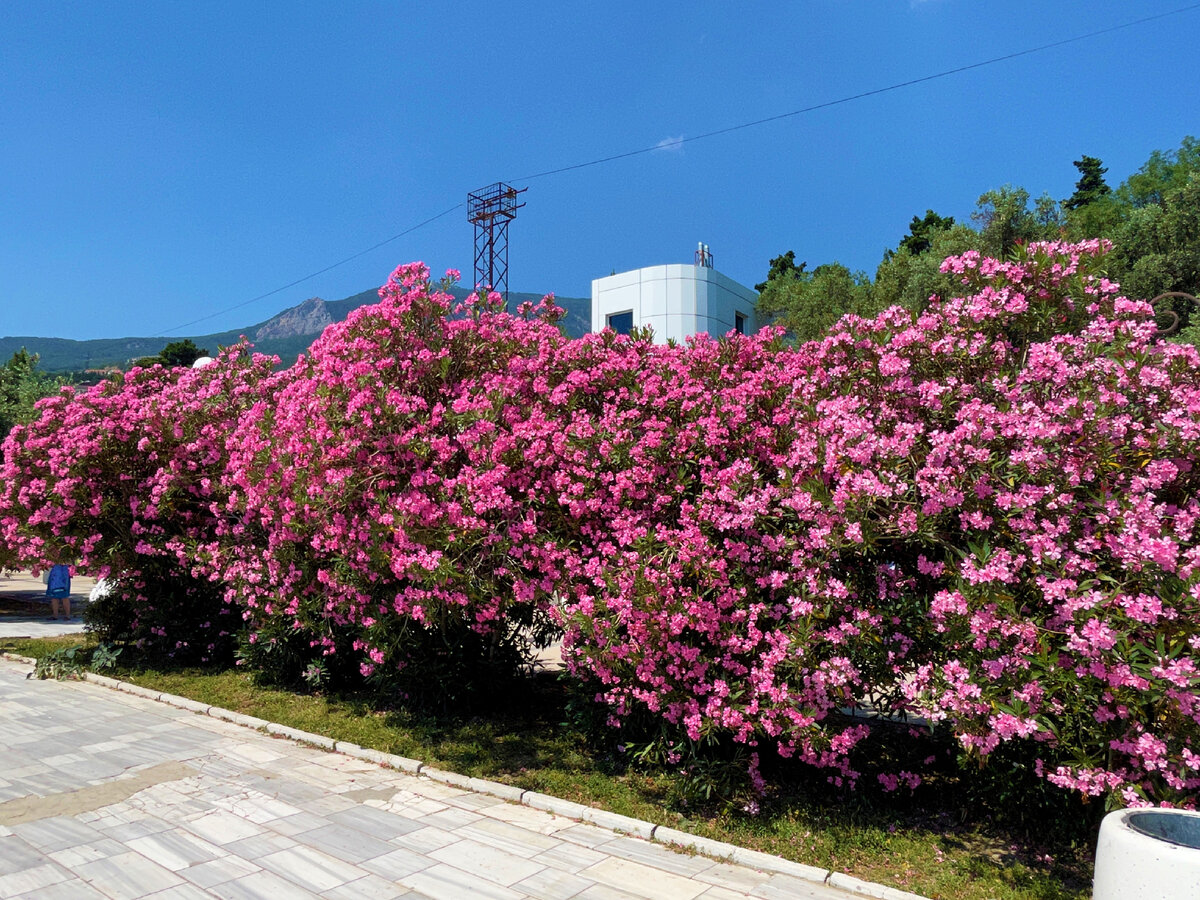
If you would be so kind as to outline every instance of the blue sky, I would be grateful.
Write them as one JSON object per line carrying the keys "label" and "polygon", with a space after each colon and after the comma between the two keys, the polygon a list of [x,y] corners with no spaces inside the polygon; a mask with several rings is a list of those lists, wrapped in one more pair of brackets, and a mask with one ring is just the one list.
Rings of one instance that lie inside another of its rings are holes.
{"label": "blue sky", "polygon": [[[378,285],[398,263],[424,259],[436,273],[453,266],[471,280],[473,232],[462,209],[335,269],[257,302],[181,328],[357,253],[465,200],[466,193],[501,179],[530,188],[511,232],[511,289],[587,297],[592,278],[646,265],[690,261],[697,241],[709,243],[718,269],[747,285],[763,279],[770,258],[789,248],[812,266],[834,260],[871,271],[926,207],[967,221],[980,192],[1009,183],[1062,198],[1072,193],[1080,154],[1101,157],[1114,186],[1158,150],[1200,133],[1200,8],[1047,51],[709,139],[673,142],[1188,6],[1186,0],[1027,2],[1023,0],[826,0],[822,2],[524,3],[69,2],[7,0],[0,49],[0,334],[82,338],[213,332],[255,323],[310,296],[338,299]],[[663,142],[664,150],[528,181],[525,176]]]}

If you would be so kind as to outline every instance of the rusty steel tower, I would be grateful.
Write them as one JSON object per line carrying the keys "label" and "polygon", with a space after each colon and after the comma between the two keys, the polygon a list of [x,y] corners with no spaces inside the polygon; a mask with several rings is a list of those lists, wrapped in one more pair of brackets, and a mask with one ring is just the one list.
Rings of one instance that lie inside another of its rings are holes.
{"label": "rusty steel tower", "polygon": [[508,226],[524,203],[516,201],[528,188],[516,189],[507,184],[499,182],[468,194],[467,209],[468,220],[475,226],[474,263],[475,286],[482,290],[490,289],[501,293],[507,302],[508,284]]}

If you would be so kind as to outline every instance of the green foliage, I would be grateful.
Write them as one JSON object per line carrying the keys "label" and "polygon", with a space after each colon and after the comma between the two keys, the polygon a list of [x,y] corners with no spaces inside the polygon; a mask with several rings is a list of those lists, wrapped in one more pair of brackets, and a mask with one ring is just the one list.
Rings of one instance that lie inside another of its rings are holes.
{"label": "green foliage", "polygon": [[0,441],[6,436],[13,426],[30,421],[34,415],[34,407],[37,400],[56,393],[68,381],[60,377],[51,376],[39,369],[39,355],[30,353],[23,347],[14,353],[10,360],[0,368]]}
{"label": "green foliage", "polygon": [[932,248],[932,241],[936,236],[952,227],[955,223],[954,217],[943,217],[928,208],[924,217],[914,216],[909,227],[909,234],[902,238],[899,245],[899,250],[906,250],[913,255],[918,255],[924,253]]}
{"label": "green foliage", "polygon": [[759,314],[770,318],[774,324],[782,326],[799,342],[820,338],[840,318],[849,313],[865,316],[873,315],[878,309],[874,301],[870,280],[864,272],[853,272],[839,263],[835,262],[817,267],[811,272],[804,272],[802,266],[768,281],[759,298],[758,307]]}
{"label": "green foliage", "polygon": [[940,271],[941,262],[947,257],[980,248],[980,234],[969,227],[958,224],[926,233],[929,245],[925,252],[915,253],[905,246],[886,256],[877,269],[873,287],[876,305],[881,309],[897,305],[913,311],[921,311],[927,306],[932,296],[947,298],[961,293],[961,285],[955,277]]}
{"label": "green foliage", "polygon": [[192,339],[187,339],[169,343],[155,356],[141,358],[136,361],[136,365],[146,367],[158,364],[168,368],[191,367],[196,360],[208,355],[208,350],[197,346]]}
{"label": "green foliage", "polygon": [[[200,657],[206,662],[224,662],[232,658],[235,637],[232,633],[237,626],[229,608],[223,599],[220,586],[181,574],[163,559],[148,559],[143,569],[136,574],[114,576],[108,582],[108,590],[96,594],[84,610],[83,617],[86,628],[116,652],[125,647],[142,662],[161,661],[179,656]],[[148,643],[145,634],[165,633],[170,629],[174,633],[195,636],[195,647],[179,649],[162,642]],[[211,623],[226,623],[223,628],[211,628]]]}
{"label": "green foliage", "polygon": [[785,253],[770,260],[767,280],[755,285],[755,290],[762,293],[773,280],[786,278],[803,276],[807,262],[801,262],[799,266],[795,266],[795,256],[794,251],[790,250]]}
{"label": "green foliage", "polygon": [[1079,171],[1081,176],[1076,185],[1075,191],[1072,196],[1063,202],[1063,208],[1073,211],[1080,209],[1111,193],[1111,189],[1102,176],[1108,171],[1098,158],[1083,155],[1081,159],[1072,163]]}
{"label": "green foliage", "polygon": [[1165,152],[1156,150],[1142,167],[1117,188],[1116,193],[1118,199],[1123,205],[1134,208],[1163,204],[1169,193],[1182,187],[1200,171],[1200,140],[1187,135],[1182,141],[1179,149]]}
{"label": "green foliage", "polygon": [[972,219],[979,225],[981,240],[980,252],[998,258],[1007,258],[1018,244],[1056,237],[1062,222],[1057,202],[1044,194],[1036,200],[1033,209],[1029,209],[1030,193],[1023,188],[1006,185],[1000,188],[985,192],[978,198],[976,211],[972,213]]}
{"label": "green foliage", "polygon": [[82,676],[84,669],[84,649],[82,645],[59,649],[37,659],[32,676],[40,680],[52,679],[57,680],[76,679]]}
{"label": "green foliage", "polygon": [[[1126,294],[1139,299],[1150,299],[1166,291],[1183,291],[1194,295],[1200,292],[1200,171],[1186,183],[1167,192],[1162,202],[1134,209],[1114,237],[1116,276]],[[1185,328],[1189,323],[1192,311],[1189,304],[1183,304],[1175,310],[1184,317]]]}

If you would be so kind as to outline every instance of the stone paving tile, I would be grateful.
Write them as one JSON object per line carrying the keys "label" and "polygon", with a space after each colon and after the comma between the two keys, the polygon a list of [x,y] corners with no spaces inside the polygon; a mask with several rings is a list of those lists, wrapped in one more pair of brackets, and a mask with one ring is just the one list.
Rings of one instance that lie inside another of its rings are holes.
{"label": "stone paving tile", "polygon": [[278,835],[268,831],[257,835],[241,839],[225,846],[227,852],[244,859],[256,862],[261,857],[297,846],[297,842],[292,838]]}
{"label": "stone paving tile", "polygon": [[410,819],[392,813],[366,806],[360,806],[332,813],[327,817],[339,825],[360,831],[382,839],[387,840],[419,830],[423,825]]}
{"label": "stone paving tile", "polygon": [[709,888],[696,899],[699,900],[745,900],[745,893],[727,888],[718,886],[714,886]]}
{"label": "stone paving tile", "polygon": [[402,877],[416,873],[433,865],[433,861],[425,854],[406,848],[396,848],[381,856],[366,860],[361,863],[361,867],[369,872],[396,882]]}
{"label": "stone paving tile", "polygon": [[691,878],[715,866],[714,861],[706,857],[688,855],[668,850],[661,845],[635,838],[622,837],[602,845],[603,852],[608,855],[615,856],[634,862],[650,865]]}
{"label": "stone paving tile", "polygon": [[561,842],[558,846],[542,852],[532,857],[534,860],[563,871],[571,873],[578,872],[606,858],[604,854],[595,850],[570,843]]}
{"label": "stone paving tile", "polygon": [[128,851],[116,856],[79,865],[74,870],[79,876],[103,893],[116,897],[140,897],[185,883],[178,875],[133,851]]}
{"label": "stone paving tile", "polygon": [[[610,831],[586,824],[576,824],[572,823],[553,832],[554,835],[568,841],[585,846],[597,848],[619,839],[620,836]],[[561,819],[559,821],[564,823],[572,821]]]}
{"label": "stone paving tile", "polygon": [[569,900],[595,883],[591,881],[565,871],[547,867],[525,879],[512,885],[513,889],[543,900]]}
{"label": "stone paving tile", "polygon": [[696,880],[729,889],[745,893],[766,882],[770,879],[771,875],[741,866],[724,863],[714,863],[711,867],[695,875]]}
{"label": "stone paving tile", "polygon": [[0,876],[17,873],[40,864],[44,861],[45,854],[16,834],[10,834],[0,839]]}
{"label": "stone paving tile", "polygon": [[13,896],[12,900],[111,900],[86,883],[79,879],[72,879],[36,889],[30,892]]}
{"label": "stone paving tile", "polygon": [[263,871],[260,867],[248,861],[235,856],[224,856],[211,861],[190,866],[179,873],[185,879],[198,887],[206,889],[227,882],[244,878]]}
{"label": "stone paving tile", "polygon": [[706,890],[708,886],[688,878],[625,859],[609,857],[577,873],[582,876],[647,900],[693,900]]}
{"label": "stone paving tile", "polygon": [[372,874],[368,874],[362,878],[323,893],[324,900],[393,900],[404,897],[415,897],[414,893],[385,878]]}
{"label": "stone paving tile", "polygon": [[594,884],[575,896],[574,900],[645,900],[644,895],[634,894],[605,884]]}
{"label": "stone paving tile", "polygon": [[430,858],[470,872],[477,873],[488,881],[507,886],[531,876],[542,870],[544,865],[511,854],[492,846],[469,840],[461,840],[428,854]]}
{"label": "stone paving tile", "polygon": [[749,896],[766,900],[835,900],[848,896],[843,892],[824,885],[820,885],[790,876],[777,874],[769,877],[767,881],[751,890]]}
{"label": "stone paving tile", "polygon": [[536,833],[532,833],[508,822],[485,818],[457,829],[456,834],[497,848],[515,856],[532,858],[540,853],[563,845],[563,841]]}
{"label": "stone paving tile", "polygon": [[450,830],[455,830],[461,827],[481,820],[483,816],[474,812],[453,808],[449,808],[421,817],[420,823],[432,825]]}
{"label": "stone paving tile", "polygon": [[170,888],[147,895],[146,900],[210,900],[211,894],[190,884],[184,884]]}
{"label": "stone paving tile", "polygon": [[341,859],[357,863],[389,853],[395,848],[386,841],[357,830],[335,824],[331,824],[294,836],[298,840],[308,845],[320,847]]}
{"label": "stone paving tile", "polygon": [[396,837],[391,840],[392,844],[416,851],[425,854],[449,845],[459,839],[455,833],[433,825],[423,827],[411,832]]}
{"label": "stone paving tile", "polygon": [[439,864],[397,880],[401,883],[434,900],[463,900],[467,898],[478,898],[482,900],[524,900],[525,895],[449,865]]}
{"label": "stone paving tile", "polygon": [[[786,897],[847,900],[851,895],[833,888],[675,852],[659,845],[436,781],[286,741],[205,716],[90,684],[25,681],[25,670],[0,661],[0,756],[7,764],[0,782],[0,800],[23,800],[9,809],[35,810],[30,822],[0,810],[0,897],[46,900],[105,897],[170,900],[211,897],[247,900],[309,897],[518,900],[776,900]],[[129,778],[134,786],[124,795],[103,790]],[[74,740],[78,728],[86,728],[86,744]],[[43,800],[49,815],[36,814]]]}
{"label": "stone paving tile", "polygon": [[238,879],[224,882],[207,889],[210,895],[225,900],[301,900],[319,900],[320,895],[304,889],[292,882],[272,872],[259,871]]}
{"label": "stone paving tile", "polygon": [[125,845],[106,837],[93,842],[69,847],[48,853],[48,857],[64,867],[71,869],[80,864],[119,855],[125,851]]}
{"label": "stone paving tile", "polygon": [[231,812],[221,809],[215,809],[197,817],[186,820],[182,825],[196,835],[217,845],[226,845],[244,839],[265,834],[265,828]]}
{"label": "stone paving tile", "polygon": [[291,848],[263,856],[256,860],[257,864],[307,889],[319,894],[368,875],[367,871],[310,846],[298,845]]}
{"label": "stone paving tile", "polygon": [[168,831],[126,842],[129,848],[168,869],[175,872],[199,863],[208,862],[222,857],[224,853],[221,848],[179,829]]}
{"label": "stone paving tile", "polygon": [[8,874],[0,875],[0,897],[8,897],[24,893],[36,893],[48,887],[71,879],[71,874],[64,868],[50,861],[42,862]]}

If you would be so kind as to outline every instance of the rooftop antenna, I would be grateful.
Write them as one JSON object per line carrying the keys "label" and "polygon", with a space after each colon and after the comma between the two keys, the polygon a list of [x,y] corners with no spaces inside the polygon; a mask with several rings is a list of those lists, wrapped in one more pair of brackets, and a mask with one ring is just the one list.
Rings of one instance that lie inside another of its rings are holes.
{"label": "rooftop antenna", "polygon": [[516,189],[506,183],[498,182],[468,194],[467,208],[468,220],[475,226],[474,261],[475,287],[481,291],[492,290],[501,293],[507,304],[508,284],[508,225],[525,202],[517,203],[518,197],[528,188]]}

